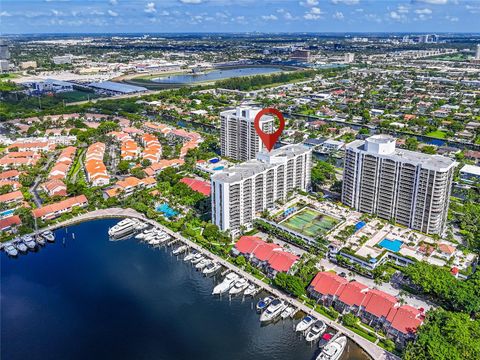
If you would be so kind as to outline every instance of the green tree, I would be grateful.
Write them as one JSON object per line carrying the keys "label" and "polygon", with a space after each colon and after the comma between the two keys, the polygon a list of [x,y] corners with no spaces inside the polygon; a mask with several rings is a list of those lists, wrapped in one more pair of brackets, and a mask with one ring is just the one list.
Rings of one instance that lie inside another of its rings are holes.
{"label": "green tree", "polygon": [[295,276],[281,272],[278,272],[273,281],[276,286],[297,297],[299,297],[305,294],[305,289],[306,285],[301,279]]}

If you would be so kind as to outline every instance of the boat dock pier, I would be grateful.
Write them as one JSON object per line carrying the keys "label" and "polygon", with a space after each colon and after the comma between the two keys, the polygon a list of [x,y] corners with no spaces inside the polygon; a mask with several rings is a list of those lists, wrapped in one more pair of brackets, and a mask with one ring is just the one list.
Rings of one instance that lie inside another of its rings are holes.
{"label": "boat dock pier", "polygon": [[143,221],[161,230],[171,236],[173,240],[182,242],[190,248],[194,249],[220,264],[227,269],[236,273],[261,289],[284,301],[296,309],[301,311],[323,321],[338,333],[342,333],[361,347],[370,356],[375,360],[400,360],[400,358],[377,345],[371,342],[338,323],[315,311],[299,301],[261,281],[245,271],[230,263],[224,259],[212,253],[178,233],[174,232],[153,220],[149,219],[144,215],[132,209],[113,208],[90,211],[68,220],[54,224],[39,231],[52,230],[77,224],[82,222],[100,219],[132,217]]}

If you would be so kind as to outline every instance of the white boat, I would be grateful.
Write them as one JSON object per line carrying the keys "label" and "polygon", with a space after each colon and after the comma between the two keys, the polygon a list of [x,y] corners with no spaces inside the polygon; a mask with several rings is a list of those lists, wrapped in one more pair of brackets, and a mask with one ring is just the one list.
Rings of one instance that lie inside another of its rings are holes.
{"label": "white boat", "polygon": [[317,320],[310,328],[306,334],[305,339],[306,337],[306,341],[311,342],[316,340],[326,331],[327,327],[327,325],[321,320]]}
{"label": "white boat", "polygon": [[141,232],[135,236],[136,239],[140,239],[140,240],[145,238],[148,235],[153,233],[154,231],[155,233],[155,228],[151,228],[147,230],[146,230],[142,232]]}
{"label": "white boat", "polygon": [[347,343],[347,338],[344,336],[340,336],[340,337],[334,340],[329,342],[322,350],[322,351],[315,360],[337,360],[340,358],[344,351]]}
{"label": "white boat", "polygon": [[291,316],[295,310],[296,309],[292,306],[288,306],[282,311],[281,316],[282,317],[280,318],[285,319]]}
{"label": "white boat", "polygon": [[177,255],[182,253],[188,249],[189,248],[185,245],[182,245],[180,246],[174,250],[172,252],[173,255]]}
{"label": "white boat", "polygon": [[207,258],[204,259],[195,265],[195,268],[198,270],[202,270],[207,266],[212,263],[212,260]]}
{"label": "white boat", "polygon": [[198,253],[197,251],[193,251],[188,254],[187,254],[183,260],[186,262],[193,260],[193,259]]}
{"label": "white boat", "polygon": [[258,290],[255,286],[256,285],[251,284],[245,289],[244,294],[246,296],[254,296]]}
{"label": "white boat", "polygon": [[27,252],[28,249],[26,245],[22,242],[17,242],[16,244],[15,242],[15,247],[21,252]]}
{"label": "white boat", "polygon": [[21,237],[24,242],[26,241],[30,242],[33,241],[33,237],[29,234],[25,234],[27,235],[24,235]]}
{"label": "white boat", "polygon": [[297,324],[296,329],[297,332],[303,332],[307,330],[313,325],[316,320],[315,318],[309,315],[307,315]]}
{"label": "white boat", "polygon": [[221,265],[215,262],[212,262],[204,268],[202,272],[205,275],[209,275],[213,274],[218,271],[221,267]]}
{"label": "white boat", "polygon": [[136,221],[135,221],[131,219],[127,218],[116,224],[116,225],[109,229],[108,234],[111,238],[121,238],[135,232],[138,225]]}
{"label": "white boat", "polygon": [[274,297],[272,296],[268,296],[264,298],[259,300],[256,305],[256,309],[257,313],[259,313],[265,310],[270,304],[274,299]]}
{"label": "white boat", "polygon": [[231,295],[236,295],[242,292],[249,286],[249,282],[244,278],[240,278],[239,280],[235,282],[233,286],[230,288],[229,293]]}
{"label": "white boat", "polygon": [[149,226],[148,224],[141,221],[137,219],[134,219],[135,224],[135,228],[137,231],[141,231],[145,229]]}
{"label": "white boat", "polygon": [[18,251],[13,245],[9,244],[5,246],[4,249],[8,255],[14,257],[18,255]]}
{"label": "white boat", "polygon": [[199,253],[191,260],[191,263],[195,265],[196,264],[203,260],[204,258],[203,254]]}
{"label": "white boat", "polygon": [[43,245],[47,244],[46,243],[45,239],[41,236],[37,235],[36,237],[35,235],[35,239],[38,244],[43,246]]}
{"label": "white boat", "polygon": [[236,273],[232,272],[230,272],[224,279],[221,283],[215,286],[212,292],[213,295],[225,293],[227,291],[232,287],[235,282],[239,277]]}
{"label": "white boat", "polygon": [[272,302],[261,315],[260,317],[260,321],[263,322],[267,322],[275,320],[281,313],[285,308],[286,306],[284,302],[282,300],[278,299],[274,299]]}
{"label": "white boat", "polygon": [[30,249],[35,249],[37,247],[37,243],[30,237],[30,240],[23,240],[23,243]]}
{"label": "white boat", "polygon": [[43,236],[47,241],[51,242],[54,242],[55,240],[55,238],[53,232],[49,230],[47,230],[41,233],[42,238]]}

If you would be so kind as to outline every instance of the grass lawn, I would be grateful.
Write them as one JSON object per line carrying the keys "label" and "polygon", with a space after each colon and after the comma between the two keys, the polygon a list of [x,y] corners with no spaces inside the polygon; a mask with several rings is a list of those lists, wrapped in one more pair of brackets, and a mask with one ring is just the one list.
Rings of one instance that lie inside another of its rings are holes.
{"label": "grass lawn", "polygon": [[440,130],[437,130],[426,134],[426,136],[432,137],[440,139],[445,139],[447,134],[444,132]]}

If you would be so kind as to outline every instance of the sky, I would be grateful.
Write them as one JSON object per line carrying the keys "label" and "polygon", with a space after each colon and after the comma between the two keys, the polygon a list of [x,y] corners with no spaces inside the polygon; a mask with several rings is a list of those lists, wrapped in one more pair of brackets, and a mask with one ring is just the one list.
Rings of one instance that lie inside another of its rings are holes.
{"label": "sky", "polygon": [[0,34],[33,33],[86,33],[201,32],[411,32],[480,32],[480,0],[304,0],[300,1],[288,0],[0,0]]}

